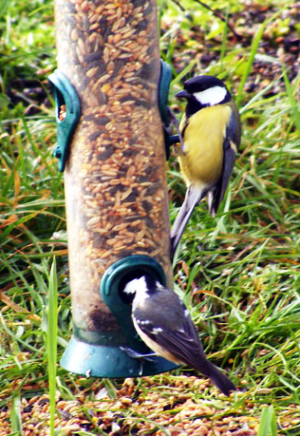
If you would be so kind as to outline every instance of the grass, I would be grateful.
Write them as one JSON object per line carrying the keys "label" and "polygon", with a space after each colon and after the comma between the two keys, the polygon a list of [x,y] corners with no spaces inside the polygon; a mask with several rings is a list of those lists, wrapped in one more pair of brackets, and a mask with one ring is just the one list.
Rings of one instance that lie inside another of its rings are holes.
{"label": "grass", "polygon": [[48,363],[49,387],[50,409],[50,435],[54,435],[55,431],[55,422],[56,400],[56,381],[57,349],[57,281],[56,262],[55,258],[54,258],[50,273],[49,282],[49,299],[47,319],[48,328],[47,333],[47,341]]}
{"label": "grass", "polygon": [[262,412],[261,419],[258,432],[258,436],[277,436],[277,431],[276,418],[274,410],[272,406],[268,406],[270,407],[265,407],[263,411]]}
{"label": "grass", "polygon": [[[279,435],[296,435],[300,432],[299,395],[300,286],[299,187],[300,140],[299,135],[299,76],[291,76],[289,66],[282,64],[266,85],[251,93],[245,93],[245,86],[258,75],[255,70],[266,31],[281,31],[284,21],[276,11],[282,4],[274,2],[275,18],[256,24],[255,34],[244,47],[230,40],[230,31],[207,11],[187,0],[183,4],[187,12],[185,18],[174,2],[161,3],[162,21],[170,20],[168,32],[161,31],[162,58],[174,63],[171,96],[181,87],[183,76],[196,74],[202,64],[197,57],[188,65],[193,50],[197,53],[196,31],[191,29],[193,24],[201,34],[210,36],[212,24],[217,29],[210,41],[213,60],[205,69],[206,73],[221,74],[238,93],[243,123],[243,141],[231,181],[231,187],[215,220],[208,215],[205,200],[196,210],[184,235],[174,268],[175,288],[189,307],[207,353],[217,364],[230,370],[230,375],[236,384],[245,389],[231,403],[221,406],[211,420],[230,415],[255,417],[260,422],[259,435],[274,435],[277,423]],[[69,374],[60,367],[55,368],[57,338],[57,356],[59,360],[69,338],[71,330],[71,309],[68,273],[63,181],[52,153],[55,142],[54,112],[46,77],[55,67],[55,49],[52,2],[16,2],[12,0],[1,4],[0,28],[2,57],[0,61],[0,166],[0,252],[0,414],[9,409],[8,421],[0,421],[0,434],[22,435],[22,402],[50,393],[52,413],[51,434],[64,432],[57,428],[54,432],[53,412],[55,393],[60,399],[94,401],[100,390],[106,390],[112,402],[118,398],[123,385],[118,381],[100,381]],[[134,393],[144,397],[161,394],[166,403],[176,392],[177,385],[186,381],[179,371],[135,381]],[[170,215],[173,222],[184,195],[185,188],[172,155],[169,170]],[[140,411],[115,407],[122,417],[132,421],[128,431],[134,435],[138,423],[151,422],[152,430],[160,429],[163,435],[168,435],[168,428]],[[94,412],[83,404],[79,412],[91,426],[80,435],[107,435],[104,428],[97,426]],[[187,385],[181,394],[198,402],[202,398],[216,406],[221,405],[207,390],[202,391]],[[30,96],[18,82],[33,80],[43,98]],[[181,409],[180,404],[167,409],[169,416],[176,415]],[[231,12],[242,11],[243,3],[233,2]],[[179,31],[183,36],[182,45],[177,44]],[[279,92],[269,95],[269,90],[277,86]],[[28,114],[29,105],[37,111],[33,115]],[[177,103],[171,98],[172,105],[178,113]]]}

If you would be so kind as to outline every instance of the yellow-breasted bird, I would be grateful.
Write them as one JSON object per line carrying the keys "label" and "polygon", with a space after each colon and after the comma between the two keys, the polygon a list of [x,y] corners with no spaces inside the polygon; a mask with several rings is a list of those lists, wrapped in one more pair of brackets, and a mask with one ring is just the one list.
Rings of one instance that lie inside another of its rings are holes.
{"label": "yellow-breasted bird", "polygon": [[224,83],[214,76],[204,75],[187,80],[184,84],[184,89],[175,95],[178,98],[187,100],[185,111],[179,126],[182,141],[178,158],[181,172],[187,186],[185,198],[171,231],[171,257],[172,259],[185,228],[195,207],[206,194],[207,196],[210,215],[215,215],[224,196],[234,164],[236,155],[241,139],[241,123],[238,109],[230,93]]}

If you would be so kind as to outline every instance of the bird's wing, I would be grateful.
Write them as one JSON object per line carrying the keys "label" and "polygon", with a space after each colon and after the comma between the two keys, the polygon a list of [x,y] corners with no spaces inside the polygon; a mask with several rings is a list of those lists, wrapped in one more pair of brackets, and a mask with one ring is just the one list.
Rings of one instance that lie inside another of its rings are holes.
{"label": "bird's wing", "polygon": [[156,341],[159,341],[160,345],[164,348],[168,350],[177,360],[187,365],[200,371],[205,375],[209,376],[208,368],[209,369],[208,361],[205,356],[201,343],[197,333],[197,338],[189,336],[184,328],[182,331],[174,331],[164,330]]}
{"label": "bird's wing", "polygon": [[210,364],[206,358],[196,329],[189,315],[187,314],[182,324],[175,328],[162,320],[159,328],[148,320],[142,320],[141,313],[137,314],[139,321],[139,327],[143,332],[149,338],[171,354],[176,360],[198,370],[206,376],[210,376]]}
{"label": "bird's wing", "polygon": [[[229,395],[231,390],[235,390],[235,386],[226,376],[221,373],[219,369],[209,362],[205,356],[202,345],[199,338],[198,333],[184,305],[181,303],[184,316],[183,322],[176,323],[176,319],[182,321],[181,313],[170,325],[168,318],[160,320],[159,324],[150,322],[149,317],[142,311],[137,310],[135,313],[139,328],[145,335],[145,341],[148,338],[161,347],[162,350],[167,351],[169,356],[164,357],[178,363],[183,363],[200,372],[211,379],[212,381],[224,394]],[[174,323],[176,326],[174,329]]]}
{"label": "bird's wing", "polygon": [[225,194],[229,181],[234,166],[237,150],[237,149],[234,143],[227,136],[227,138],[224,142],[224,152],[223,165],[222,176],[220,186],[220,200],[219,204],[221,202]]}
{"label": "bird's wing", "polygon": [[187,188],[187,189],[184,201],[176,218],[170,233],[171,247],[171,260],[173,260],[174,255],[183,233],[188,222],[194,209],[203,197],[205,193],[197,187],[191,186]]}
{"label": "bird's wing", "polygon": [[237,110],[234,106],[230,120],[226,130],[226,136],[224,140],[223,147],[223,163],[222,176],[220,180],[214,189],[213,195],[209,207],[211,216],[213,216],[217,213],[218,208],[224,197],[229,181],[234,165],[237,151],[240,144],[241,131],[239,117]]}

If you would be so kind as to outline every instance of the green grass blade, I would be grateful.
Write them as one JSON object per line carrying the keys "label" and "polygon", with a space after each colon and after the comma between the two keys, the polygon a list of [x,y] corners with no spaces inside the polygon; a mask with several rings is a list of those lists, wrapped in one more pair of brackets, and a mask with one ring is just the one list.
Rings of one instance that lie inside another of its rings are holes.
{"label": "green grass blade", "polygon": [[11,427],[12,431],[11,435],[17,436],[21,436],[23,435],[22,422],[21,416],[20,401],[20,397],[14,397],[12,403],[10,416],[11,422]]}
{"label": "green grass blade", "polygon": [[223,71],[223,61],[225,56],[227,44],[228,28],[228,21],[229,9],[227,9],[226,14],[226,19],[223,33],[221,49],[220,59],[220,63],[222,71]]}
{"label": "green grass blade", "polygon": [[277,428],[275,410],[274,412],[273,406],[268,406],[263,409],[261,416],[258,433],[258,436],[277,436]]}
{"label": "green grass blade", "polygon": [[117,395],[115,387],[112,380],[106,378],[102,380],[104,381],[103,382],[104,386],[106,389],[111,400],[112,399],[116,399],[117,397]]}
{"label": "green grass blade", "polygon": [[289,80],[287,73],[285,69],[283,69],[283,76],[287,93],[290,105],[292,110],[292,114],[294,121],[296,127],[300,137],[300,114],[296,99],[295,99],[294,95],[293,88]]}
{"label": "green grass blade", "polygon": [[247,64],[243,73],[242,77],[237,93],[237,97],[236,99],[238,104],[242,102],[243,90],[247,80],[252,68],[252,66],[258,50],[260,42],[263,37],[264,32],[266,28],[266,26],[276,19],[281,14],[282,10],[280,9],[274,14],[269,18],[266,18],[256,33],[252,42],[249,58]]}
{"label": "green grass blade", "polygon": [[56,383],[57,349],[57,283],[56,262],[55,258],[54,258],[50,273],[49,284],[48,318],[48,334],[47,338],[48,362],[49,393],[50,401],[50,435],[54,435],[54,429],[55,413],[56,403],[55,399],[56,391]]}
{"label": "green grass blade", "polygon": [[7,11],[7,10],[9,6],[10,0],[1,0],[0,3],[0,17],[3,17]]}
{"label": "green grass blade", "polygon": [[195,65],[197,61],[198,60],[194,59],[189,62],[189,64],[174,78],[171,82],[171,89],[175,84],[179,82],[192,70]]}
{"label": "green grass blade", "polygon": [[254,37],[252,44],[249,58],[246,66],[244,70],[243,74],[237,93],[237,97],[236,99],[238,104],[241,102],[244,88],[252,67],[254,60],[256,54],[266,26],[266,24],[268,20],[265,20],[262,24]]}

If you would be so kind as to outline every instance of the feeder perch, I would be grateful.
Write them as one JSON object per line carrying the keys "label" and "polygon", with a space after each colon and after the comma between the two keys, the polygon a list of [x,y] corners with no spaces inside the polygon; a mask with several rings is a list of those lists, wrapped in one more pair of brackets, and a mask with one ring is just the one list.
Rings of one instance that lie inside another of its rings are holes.
{"label": "feeder perch", "polygon": [[60,172],[64,171],[66,161],[68,157],[69,149],[73,134],[77,126],[81,114],[80,105],[80,101],[75,89],[64,75],[57,69],[53,74],[48,77],[48,79],[53,86],[56,105],[57,141],[57,145],[53,153],[53,154],[58,160],[58,168]]}
{"label": "feeder perch", "polygon": [[[150,274],[167,287],[172,288],[172,269],[170,261],[168,198],[166,178],[166,157],[163,128],[167,111],[158,103],[158,99],[166,104],[171,75],[168,67],[160,66],[158,42],[156,1],[152,0],[145,2],[125,0],[117,3],[100,0],[55,0],[58,71],[49,77],[56,90],[58,142],[59,146],[59,170],[64,169],[72,310],[74,332],[61,360],[62,366],[70,371],[88,376],[111,377],[130,377],[160,373],[178,367],[161,357],[142,362],[129,356],[123,349],[128,347],[140,353],[150,352],[135,331],[131,318],[131,307],[122,290],[128,281],[145,273]],[[165,86],[159,85],[160,77],[166,78]],[[62,104],[65,111],[65,118],[60,116]]]}

